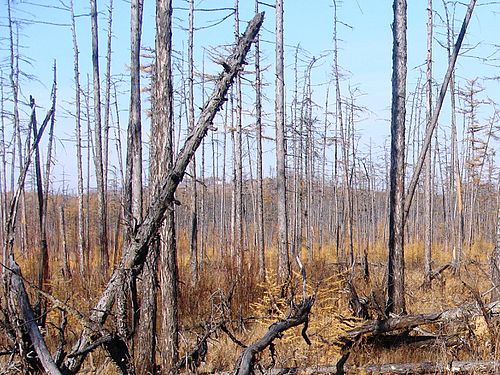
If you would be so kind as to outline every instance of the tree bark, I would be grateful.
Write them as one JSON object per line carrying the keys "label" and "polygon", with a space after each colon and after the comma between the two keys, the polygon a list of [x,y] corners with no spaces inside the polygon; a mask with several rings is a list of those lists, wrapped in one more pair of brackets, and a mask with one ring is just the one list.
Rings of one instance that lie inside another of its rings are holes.
{"label": "tree bark", "polygon": [[[257,215],[257,240],[258,262],[259,278],[264,281],[266,272],[265,258],[264,225],[263,191],[263,176],[262,165],[263,167],[262,156],[263,152],[262,145],[262,106],[260,56],[260,36],[257,34],[255,41],[255,90],[256,100],[255,104],[256,128],[257,159],[256,163],[257,193],[256,201]],[[259,1],[255,0],[255,13],[259,14]]]}
{"label": "tree bark", "polygon": [[[98,324],[102,324],[108,316],[115,300],[117,290],[121,287],[119,274],[125,269],[131,269],[142,264],[151,242],[156,236],[162,224],[165,215],[172,211],[175,201],[174,194],[184,175],[192,156],[195,152],[210,127],[216,114],[225,102],[227,92],[240,68],[241,69],[251,45],[263,22],[264,14],[260,13],[253,18],[248,25],[247,29],[234,48],[232,53],[226,60],[227,68],[220,75],[213,92],[201,112],[194,130],[188,136],[184,145],[172,166],[158,184],[159,188],[155,190],[143,221],[138,227],[133,238],[124,250],[124,254],[119,266],[113,273],[100,299],[92,311],[91,320]],[[65,369],[70,373],[75,373],[80,368],[85,356],[76,357],[65,362]],[[75,352],[87,346],[90,341],[89,330],[84,330],[74,349]],[[157,56],[159,63],[166,61]],[[172,8],[159,8],[164,10]],[[160,15],[166,14],[160,11]]]}
{"label": "tree bark", "polygon": [[104,181],[103,156],[102,137],[101,106],[99,63],[98,36],[97,5],[97,0],[90,0],[91,31],[92,35],[92,53],[94,104],[94,151],[94,158],[97,188],[98,222],[98,240],[100,256],[100,265],[102,273],[106,275],[109,263],[107,244],[107,220],[106,203]]}
{"label": "tree bark", "polygon": [[276,88],[275,92],[276,140],[277,205],[278,237],[278,270],[277,274],[280,282],[286,281],[289,277],[291,272],[291,268],[289,259],[288,238],[288,219],[287,198],[286,185],[287,187],[286,168],[286,149],[285,126],[284,80],[284,56],[283,25],[283,0],[276,0],[276,77],[275,84]]}
{"label": "tree bark", "polygon": [[[151,204],[155,201],[167,174],[172,172],[174,148],[173,137],[173,120],[172,57],[172,0],[158,0],[156,4],[156,57],[155,64],[152,134],[156,135],[150,151]],[[162,352],[161,368],[163,373],[169,373],[174,367],[178,360],[178,348],[179,344],[178,329],[178,279],[177,248],[175,232],[175,220],[174,211],[172,206],[173,192],[171,198],[165,202],[165,215],[158,218],[163,226],[160,232],[154,231],[150,251],[160,251],[159,277],[161,298],[162,303],[160,309],[161,321],[161,333],[158,342],[159,347]]]}
{"label": "tree bark", "polygon": [[[191,277],[191,283],[193,286],[197,284],[198,280],[198,206],[198,191],[197,186],[196,155],[194,155],[191,164],[191,187],[192,191],[191,198],[191,217],[190,240],[190,255]],[[188,127],[189,131],[192,131],[195,125],[194,100],[194,59],[193,55],[194,51],[194,0],[189,0],[189,20],[188,61],[188,120],[189,122]]]}
{"label": "tree bark", "polygon": [[[432,228],[433,224],[432,215],[433,200],[432,179],[432,175],[431,152],[426,153],[425,200],[424,214],[425,220],[424,229],[425,233],[424,242],[424,284],[428,289],[431,285],[432,263]],[[432,49],[433,27],[433,11],[432,0],[428,0],[427,10],[428,14],[427,27],[427,38],[426,79],[426,126],[429,126],[432,115]]]}
{"label": "tree bark", "polygon": [[405,307],[404,284],[405,271],[404,258],[404,180],[405,169],[404,165],[405,149],[406,83],[407,61],[407,44],[406,40],[407,18],[407,7],[406,0],[394,0],[393,7],[394,12],[393,33],[393,53],[392,96],[391,125],[391,157],[389,203],[389,234],[388,249],[389,253],[388,266],[388,280],[386,314],[403,314],[407,311]]}
{"label": "tree bark", "polygon": [[83,275],[85,268],[85,259],[86,255],[85,250],[84,213],[84,197],[82,155],[81,119],[81,92],[79,74],[79,62],[78,53],[79,55],[77,40],[73,0],[70,0],[71,24],[74,60],[74,73],[75,95],[75,116],[76,150],[78,203],[78,248],[79,266],[80,274]]}
{"label": "tree bark", "polygon": [[14,260],[14,256],[10,254],[9,267],[11,271],[10,278],[9,305],[12,310],[12,313],[20,319],[19,325],[19,329],[26,332],[29,337],[29,342],[22,344],[31,350],[31,344],[35,351],[38,359],[46,372],[51,375],[59,375],[61,373],[50,354],[38,327],[34,313],[29,302],[27,294],[23,284],[20,268]]}

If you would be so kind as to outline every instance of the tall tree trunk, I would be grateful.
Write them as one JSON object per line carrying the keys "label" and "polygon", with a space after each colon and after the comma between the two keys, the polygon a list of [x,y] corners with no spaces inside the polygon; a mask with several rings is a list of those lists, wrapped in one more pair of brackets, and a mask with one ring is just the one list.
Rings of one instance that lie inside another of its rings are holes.
{"label": "tall tree trunk", "polygon": [[346,224],[345,231],[348,237],[348,242],[346,242],[344,238],[344,243],[348,243],[349,249],[349,266],[354,265],[354,246],[352,238],[353,231],[352,224],[352,212],[351,208],[352,196],[349,178],[349,148],[348,139],[346,136],[345,128],[342,113],[342,104],[340,82],[340,76],[338,60],[338,47],[337,26],[338,22],[337,13],[337,2],[334,0],[334,68],[336,92],[336,100],[337,122],[340,133],[340,139],[342,143],[342,162],[344,171],[343,178],[343,186],[344,200],[343,205],[344,213],[343,217]]}
{"label": "tall tree trunk", "polygon": [[[243,213],[243,189],[242,164],[243,160],[242,149],[242,104],[241,81],[241,76],[238,74],[235,81],[236,99],[236,109],[235,144],[234,157],[235,183],[234,189],[235,205],[235,210],[234,247],[237,263],[238,274],[241,276],[244,262],[243,258],[244,256]],[[239,33],[239,0],[235,0],[234,6],[235,10],[234,27],[235,38],[236,42],[240,36]]]}
{"label": "tall tree trunk", "polygon": [[78,203],[78,248],[79,266],[80,274],[83,275],[85,268],[85,261],[86,255],[85,251],[84,214],[84,194],[83,177],[82,154],[81,118],[81,93],[79,73],[79,61],[78,54],[79,54],[77,41],[75,17],[73,0],[70,0],[71,25],[74,59],[74,73],[75,95],[75,116],[76,150]]}
{"label": "tall tree trunk", "polygon": [[[7,171],[7,165],[6,156],[7,150],[5,140],[5,116],[3,115],[5,112],[5,107],[4,84],[3,79],[0,79],[0,145],[1,179],[2,187],[0,200],[2,214],[1,221],[2,238],[6,239],[6,229],[4,224],[6,221],[8,209],[7,202],[7,179],[6,175]],[[3,264],[7,264],[7,256],[6,247],[2,245],[2,260]],[[2,267],[0,274],[4,274],[6,270]]]}
{"label": "tall tree trunk", "polygon": [[112,38],[113,34],[112,32],[113,10],[113,0],[109,0],[108,11],[107,38],[106,67],[105,83],[104,116],[104,125],[102,137],[103,172],[103,182],[105,195],[107,194],[108,178],[108,160],[109,154],[108,149],[109,145],[110,113],[110,109],[111,105],[110,101],[111,97],[111,79],[112,45]]}
{"label": "tall tree trunk", "polygon": [[[127,156],[125,176],[125,211],[127,226],[126,240],[130,241],[131,236],[137,224],[142,222],[143,216],[142,165],[142,143],[140,61],[142,26],[143,0],[132,0],[130,9],[131,25],[131,56],[130,80],[131,86],[129,120],[127,134]],[[136,345],[133,351],[135,370],[138,374],[155,372],[156,332],[156,317],[157,305],[156,301],[157,289],[156,276],[158,251],[149,251],[143,267],[140,287],[141,303],[139,308],[137,304],[136,280],[135,275],[129,284],[131,289],[133,324],[138,324],[136,331]]]}
{"label": "tall tree trunk", "polygon": [[278,241],[278,277],[281,282],[286,281],[289,277],[291,271],[290,266],[288,244],[288,217],[286,185],[286,150],[285,127],[284,79],[284,60],[283,21],[283,0],[276,0],[276,77],[275,84],[276,88],[275,99],[276,133],[276,151],[277,191]]}
{"label": "tall tree trunk", "polygon": [[[156,7],[156,51],[152,133],[156,136],[151,145],[151,154],[150,159],[154,164],[150,169],[153,194],[160,190],[160,182],[165,174],[172,169],[173,163],[173,100],[171,55],[172,51],[172,0],[157,0]],[[178,361],[179,331],[178,324],[178,273],[174,210],[171,206],[166,214],[161,235],[151,244],[160,248],[160,287],[162,304],[161,305],[161,339],[159,343],[162,354],[162,372],[169,373]]]}
{"label": "tall tree trunk", "polygon": [[[426,155],[426,167],[425,190],[425,198],[424,217],[425,215],[424,229],[425,233],[424,238],[424,252],[425,256],[424,273],[424,284],[427,288],[431,286],[432,265],[432,225],[433,227],[432,213],[433,201],[431,152],[429,151]],[[433,11],[432,0],[428,0],[427,11],[428,11],[427,32],[426,85],[426,125],[430,127],[430,123],[432,116],[432,49],[433,27]]]}
{"label": "tall tree trunk", "polygon": [[[462,203],[462,180],[460,170],[460,163],[458,151],[456,115],[456,104],[455,81],[455,70],[453,70],[450,76],[450,93],[451,127],[451,165],[453,178],[452,178],[454,190],[455,208],[453,213],[454,223],[453,222],[454,234],[452,256],[452,267],[455,273],[459,273],[460,269],[463,250],[464,232],[463,201]],[[452,44],[454,36],[453,24],[450,20],[449,13],[447,6],[447,2],[443,0],[443,5],[445,9],[446,22],[447,26],[447,42],[448,58],[450,58],[452,53]]]}
{"label": "tall tree trunk", "polygon": [[407,7],[406,0],[394,0],[393,7],[394,12],[393,33],[393,51],[392,98],[391,121],[391,157],[389,203],[389,234],[388,249],[389,253],[388,266],[388,291],[386,309],[386,314],[403,314],[407,311],[405,307],[404,284],[405,271],[404,258],[404,176],[405,170],[404,166],[405,148],[406,84],[407,62],[407,44],[406,40],[407,18]]}
{"label": "tall tree trunk", "polygon": [[[256,227],[257,235],[258,267],[260,280],[264,280],[266,275],[265,260],[264,223],[263,192],[263,176],[262,165],[263,167],[262,156],[263,152],[262,145],[262,107],[261,80],[260,57],[260,38],[258,34],[255,40],[255,79],[256,101],[255,105],[256,127],[257,159],[256,163],[257,183],[257,205],[257,229]],[[255,0],[255,14],[259,13],[259,1]]]}
{"label": "tall tree trunk", "polygon": [[[110,313],[123,280],[120,276],[124,270],[130,270],[142,266],[152,241],[157,238],[158,233],[168,211],[173,211],[173,206],[176,202],[174,195],[186,172],[187,167],[193,155],[211,126],[216,115],[226,101],[226,96],[229,88],[232,84],[237,73],[241,69],[251,45],[263,22],[264,14],[260,13],[251,20],[245,32],[231,54],[225,61],[228,68],[220,74],[212,94],[203,107],[196,126],[193,132],[189,134],[183,146],[171,167],[162,169],[165,173],[157,189],[153,189],[153,195],[143,221],[139,227],[133,239],[126,247],[119,266],[113,273],[97,304],[92,310],[90,320],[100,325],[104,324]],[[170,73],[170,60],[166,58],[165,53],[166,47],[161,48],[156,48],[158,68],[156,83],[165,81],[160,77],[166,73]],[[164,116],[166,107],[173,108],[168,104],[172,94],[171,85],[169,89],[158,90],[163,94],[163,98],[155,97],[153,104],[155,109],[153,112]],[[63,367],[65,373],[74,373],[78,371],[86,357],[86,352],[78,356],[68,355]],[[94,330],[85,329],[73,349],[75,352],[87,347],[91,340],[96,339]],[[157,7],[159,11],[158,15],[171,20],[171,3],[162,3],[162,0],[158,0]],[[160,27],[159,34],[167,43],[171,41],[171,27]],[[177,285],[177,278],[169,280],[171,284],[165,284],[162,278],[162,284],[168,291]],[[164,297],[161,304],[171,310],[170,300]],[[174,335],[164,337],[167,345],[172,345]],[[174,236],[164,236],[165,242],[170,238],[175,240]],[[164,349],[162,353],[164,360],[167,353]],[[168,30],[168,33],[161,33],[162,30]],[[155,160],[165,161],[164,157]],[[164,26],[166,22],[157,22]],[[172,368],[165,368],[165,372]],[[156,132],[155,136],[162,135]],[[164,313],[164,317],[170,314]],[[167,25],[172,26],[169,21]]]}
{"label": "tall tree trunk", "polygon": [[92,55],[94,103],[94,151],[94,158],[97,189],[98,221],[98,242],[100,254],[100,267],[104,275],[107,274],[108,265],[109,265],[107,242],[107,213],[104,180],[103,157],[102,136],[100,83],[99,66],[98,34],[97,7],[97,0],[90,0],[91,31],[92,35]]}
{"label": "tall tree trunk", "polygon": [[497,204],[496,227],[495,246],[490,259],[491,265],[491,280],[494,288],[492,289],[491,296],[492,301],[496,301],[500,300],[500,175],[499,173],[497,192]]}
{"label": "tall tree trunk", "polygon": [[[197,284],[198,280],[198,198],[196,162],[196,156],[193,156],[191,163],[191,187],[192,191],[191,198],[192,199],[191,206],[190,250],[191,282],[193,286]],[[190,132],[193,129],[195,124],[194,101],[194,44],[194,0],[189,0],[189,27],[188,54],[188,123],[189,121],[188,128]]]}
{"label": "tall tree trunk", "polygon": [[[41,163],[38,143],[35,148],[35,155],[34,160],[36,185],[38,209],[38,224],[39,236],[38,274],[37,287],[41,290],[46,291],[49,286],[49,280],[50,276],[49,269],[49,263],[47,242],[44,218],[44,200],[41,170]],[[43,327],[45,324],[46,302],[39,294],[35,308],[39,318],[39,324]],[[36,108],[35,99],[30,96],[31,118],[31,125],[33,133],[33,139],[37,139],[38,135],[38,130],[36,116]]]}

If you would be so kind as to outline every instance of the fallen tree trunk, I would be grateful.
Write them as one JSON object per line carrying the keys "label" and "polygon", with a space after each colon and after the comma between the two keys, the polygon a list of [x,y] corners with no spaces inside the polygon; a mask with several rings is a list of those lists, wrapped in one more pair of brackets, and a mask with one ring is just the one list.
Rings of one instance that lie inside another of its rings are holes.
{"label": "fallen tree trunk", "polygon": [[[161,182],[160,187],[154,194],[144,219],[126,246],[119,266],[113,273],[100,299],[93,310],[91,320],[98,324],[103,324],[110,312],[115,300],[116,294],[123,284],[121,274],[126,270],[138,269],[144,262],[151,239],[155,236],[162,224],[166,211],[172,209],[175,202],[174,194],[179,184],[182,180],[186,169],[191,159],[208,131],[212,126],[214,117],[226,100],[226,95],[235,77],[245,63],[245,58],[263,22],[264,13],[259,13],[250,21],[245,32],[240,38],[232,53],[223,64],[224,70],[220,75],[215,88],[208,101],[203,108],[195,128],[191,131],[172,168]],[[63,371],[68,374],[74,374],[79,370],[87,353],[74,357],[68,357],[64,364]],[[73,353],[77,352],[86,347],[96,339],[89,330],[84,330],[73,349]]]}
{"label": "fallen tree trunk", "polygon": [[[372,375],[378,375],[389,374],[393,375],[400,374],[424,375],[431,374],[497,374],[500,368],[500,361],[453,361],[447,364],[443,363],[428,362],[389,364],[374,364],[360,367],[352,366],[346,366],[344,374],[349,375],[361,374]],[[313,374],[338,374],[337,365],[317,365],[319,366],[280,368],[276,368],[262,371],[267,375],[285,375],[300,374],[304,375]],[[218,372],[217,375],[233,375],[235,372]]]}
{"label": "fallen tree trunk", "polygon": [[[55,363],[46,345],[36,322],[35,316],[31,306],[25,289],[22,281],[20,268],[11,253],[9,261],[10,274],[9,303],[10,309],[12,314],[11,321],[15,322],[16,330],[20,331],[18,339],[18,344],[20,347],[20,352],[27,351],[34,349],[41,364],[46,373],[53,375],[60,375],[61,373]],[[24,354],[27,356],[28,352]]]}
{"label": "fallen tree trunk", "polygon": [[272,324],[269,329],[263,337],[254,343],[248,346],[243,352],[236,371],[236,375],[247,375],[253,373],[255,355],[261,352],[273,343],[273,341],[285,331],[293,327],[304,324],[304,328],[302,332],[304,338],[309,345],[310,343],[305,334],[310,311],[314,302],[314,297],[308,297],[302,301],[299,305],[294,307],[286,318]]}
{"label": "fallen tree trunk", "polygon": [[[463,319],[467,317],[479,316],[483,314],[481,307],[476,304],[469,304],[464,306],[451,309],[440,312],[399,316],[393,317],[383,320],[371,320],[366,322],[360,326],[347,332],[341,339],[348,342],[359,339],[363,336],[380,334],[398,330],[406,330],[414,328],[421,325]],[[483,307],[490,313],[498,312],[500,308],[500,301],[495,301]]]}

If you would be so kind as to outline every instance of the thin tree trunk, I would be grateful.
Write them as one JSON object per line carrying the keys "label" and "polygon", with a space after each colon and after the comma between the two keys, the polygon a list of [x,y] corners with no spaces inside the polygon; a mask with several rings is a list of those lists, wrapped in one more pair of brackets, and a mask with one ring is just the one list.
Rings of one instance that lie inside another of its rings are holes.
{"label": "thin tree trunk", "polygon": [[71,273],[70,271],[67,244],[66,227],[64,207],[65,206],[61,205],[59,213],[60,229],[61,242],[62,246],[62,268],[63,276],[67,279],[71,277]]}
{"label": "thin tree trunk", "polygon": [[106,275],[109,264],[107,242],[107,212],[104,181],[102,134],[100,82],[99,67],[98,33],[97,10],[97,0],[90,0],[91,31],[92,35],[92,55],[94,103],[94,137],[95,141],[94,148],[94,159],[97,188],[98,232],[98,241],[100,256],[100,265],[102,273]]}
{"label": "thin tree trunk", "polygon": [[[49,287],[49,279],[50,277],[47,241],[45,227],[44,200],[42,180],[39,148],[37,144],[35,151],[35,156],[34,160],[36,184],[38,211],[39,248],[39,253],[38,258],[39,262],[38,267],[38,276],[37,285],[40,290],[46,291]],[[39,324],[43,327],[45,323],[46,304],[45,300],[39,294],[35,307],[35,309],[39,318]],[[33,139],[37,139],[38,135],[38,130],[36,116],[36,108],[35,99],[30,96],[31,118],[31,125],[33,133]]]}
{"label": "thin tree trunk", "polygon": [[283,21],[283,0],[276,0],[276,78],[275,82],[276,90],[275,105],[276,127],[276,161],[277,183],[278,248],[278,278],[282,283],[289,278],[291,270],[289,258],[288,239],[288,217],[286,185],[286,150],[285,127],[284,79],[284,60]]}
{"label": "thin tree trunk", "polygon": [[[241,81],[241,76],[238,74],[235,81],[236,99],[235,150],[234,150],[235,188],[234,194],[235,198],[235,223],[234,234],[235,240],[234,244],[237,263],[238,274],[241,276],[244,262],[244,251],[243,216],[243,182],[242,163],[243,159],[242,148],[242,104]],[[239,33],[239,0],[235,0],[234,6],[235,10],[234,27],[235,38],[236,42],[240,36]]]}
{"label": "thin tree trunk", "polygon": [[[432,179],[432,172],[431,153],[430,151],[426,153],[425,201],[424,210],[424,215],[425,219],[424,224],[424,252],[425,256],[424,267],[424,284],[428,289],[431,285],[432,271],[432,228],[433,224],[432,215],[433,200]],[[426,63],[427,67],[426,72],[426,126],[430,126],[430,121],[432,117],[432,49],[433,27],[433,11],[432,0],[428,0],[427,11],[428,11],[427,30],[427,56]]]}
{"label": "thin tree trunk", "polygon": [[388,249],[389,253],[388,266],[388,291],[386,309],[386,314],[403,314],[407,311],[405,307],[404,284],[405,271],[404,258],[404,180],[405,134],[406,96],[407,48],[406,39],[407,9],[406,0],[394,0],[393,45],[392,101],[391,120],[391,157],[389,203],[389,234]]}
{"label": "thin tree trunk", "polygon": [[70,0],[71,24],[72,38],[73,42],[74,64],[75,103],[76,152],[77,174],[78,208],[78,246],[79,266],[80,274],[83,275],[85,268],[85,259],[86,255],[85,251],[84,214],[84,196],[83,177],[82,154],[81,120],[81,92],[80,88],[78,48],[76,30],[73,0]]}
{"label": "thin tree trunk", "polygon": [[439,116],[446,93],[455,65],[465,34],[475,6],[476,0],[471,0],[468,6],[466,14],[452,54],[449,59],[448,69],[443,80],[435,108],[424,138],[422,147],[409,185],[408,192],[404,205],[404,221],[408,216],[408,214],[424,162],[426,154],[430,145],[432,138],[434,129],[436,128]]}
{"label": "thin tree trunk", "polygon": [[[191,284],[194,286],[198,283],[198,204],[198,198],[196,162],[196,156],[193,156],[191,163],[191,187],[192,191],[191,198],[191,212],[190,247]],[[188,53],[188,123],[189,132],[193,130],[195,125],[194,100],[194,58],[193,54],[194,36],[194,0],[189,0],[189,30]]]}
{"label": "thin tree trunk", "polygon": [[104,127],[102,137],[103,173],[103,182],[105,193],[107,195],[108,177],[108,160],[109,154],[108,150],[109,144],[110,114],[111,84],[112,40],[113,3],[113,0],[109,0],[108,11],[107,38],[106,66],[105,87],[104,112]]}
{"label": "thin tree trunk", "polygon": [[[256,163],[257,183],[257,229],[256,227],[257,235],[258,267],[259,271],[259,278],[264,281],[266,273],[265,259],[264,224],[263,191],[263,176],[262,165],[263,167],[262,156],[263,152],[262,145],[262,106],[260,56],[260,38],[258,34],[255,40],[255,78],[256,102],[255,106],[256,126],[256,135],[257,159]],[[255,0],[255,13],[259,14],[259,1]]]}

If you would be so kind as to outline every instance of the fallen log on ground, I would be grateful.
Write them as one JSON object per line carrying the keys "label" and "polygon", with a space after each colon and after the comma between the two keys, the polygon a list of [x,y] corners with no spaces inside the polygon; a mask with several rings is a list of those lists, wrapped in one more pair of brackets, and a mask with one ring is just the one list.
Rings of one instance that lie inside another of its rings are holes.
{"label": "fallen log on ground", "polygon": [[[409,374],[416,375],[445,374],[497,374],[500,369],[500,361],[453,361],[449,363],[422,362],[418,363],[382,364],[373,364],[360,367],[348,365],[346,365],[343,373],[347,375],[363,374],[370,375],[386,375]],[[317,366],[281,368],[262,369],[262,374],[271,375],[286,375],[333,374],[338,374],[337,365],[319,365]],[[235,372],[217,372],[216,375],[233,375]]]}
{"label": "fallen log on ground", "polygon": [[[439,312],[399,316],[389,318],[382,320],[371,320],[366,322],[360,326],[349,331],[341,339],[348,342],[356,340],[364,336],[381,334],[399,330],[408,330],[421,325],[458,320],[483,315],[483,311],[477,303],[475,303]],[[495,301],[483,307],[491,314],[500,312],[500,301]]]}

